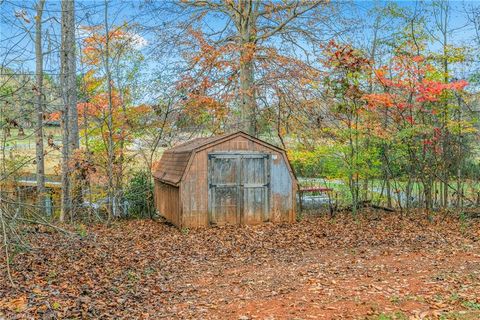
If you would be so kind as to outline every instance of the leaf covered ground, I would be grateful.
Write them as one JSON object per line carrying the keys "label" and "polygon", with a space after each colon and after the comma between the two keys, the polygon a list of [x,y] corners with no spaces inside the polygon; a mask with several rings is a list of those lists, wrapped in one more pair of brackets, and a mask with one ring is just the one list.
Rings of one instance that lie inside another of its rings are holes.
{"label": "leaf covered ground", "polygon": [[33,250],[16,253],[12,263],[12,273],[17,287],[10,287],[3,263],[0,275],[0,318],[17,319],[119,319],[411,319],[480,319],[480,222],[451,220],[437,222],[418,217],[400,219],[396,214],[361,218],[339,217],[334,220],[326,218],[309,218],[291,225],[268,224],[259,226],[214,228],[198,230],[179,230],[162,222],[145,220],[115,222],[112,226],[99,225],[76,228],[75,236],[68,236],[42,228],[26,232],[26,237]]}

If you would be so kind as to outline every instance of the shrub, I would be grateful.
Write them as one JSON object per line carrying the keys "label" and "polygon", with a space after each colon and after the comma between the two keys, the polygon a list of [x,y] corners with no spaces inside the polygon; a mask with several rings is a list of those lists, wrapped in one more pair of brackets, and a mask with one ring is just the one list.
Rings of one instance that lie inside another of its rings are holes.
{"label": "shrub", "polygon": [[155,211],[153,197],[153,184],[150,175],[147,171],[142,170],[134,173],[133,174],[125,191],[125,200],[127,201],[128,215],[130,217],[140,218],[141,217],[153,217]]}
{"label": "shrub", "polygon": [[340,172],[342,165],[341,160],[335,155],[334,150],[331,146],[325,145],[327,146],[317,146],[314,150],[294,149],[289,151],[289,159],[298,177],[319,178],[324,178],[331,179],[340,177]]}

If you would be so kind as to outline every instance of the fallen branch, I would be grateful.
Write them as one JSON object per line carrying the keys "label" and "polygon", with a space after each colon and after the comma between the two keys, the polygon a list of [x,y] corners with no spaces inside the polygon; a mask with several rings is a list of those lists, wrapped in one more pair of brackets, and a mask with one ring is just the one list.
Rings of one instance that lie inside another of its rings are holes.
{"label": "fallen branch", "polygon": [[6,264],[7,274],[10,282],[12,286],[15,286],[11,274],[10,266],[10,262],[8,240],[8,236],[6,230],[6,225],[4,217],[3,211],[0,207],[0,218],[2,226],[3,239],[5,251]]}
{"label": "fallen branch", "polygon": [[381,206],[373,204],[369,205],[371,206],[366,206],[368,207],[389,212],[396,212],[396,210],[392,208]]}
{"label": "fallen branch", "polygon": [[0,196],[0,213],[1,235],[3,239],[2,248],[5,252],[5,259],[6,271],[10,284],[15,288],[15,284],[12,277],[10,261],[10,250],[15,240],[18,243],[24,243],[19,231],[21,226],[17,225],[18,222],[24,222],[32,224],[45,226],[68,235],[73,235],[73,233],[47,221],[46,219],[37,213],[34,209],[30,209],[30,218],[27,218],[19,216],[17,210],[19,204],[15,201]]}
{"label": "fallen branch", "polygon": [[70,235],[71,235],[75,234],[67,230],[54,225],[55,224],[53,224],[46,222],[34,220],[23,218],[17,218],[17,220],[18,220],[31,223],[33,224],[37,224],[47,226],[53,229],[55,229],[65,234]]}
{"label": "fallen branch", "polygon": [[[396,210],[392,208],[382,206],[371,203],[370,199],[365,201],[358,202],[357,209],[364,208],[371,208],[379,210],[381,210],[389,212],[396,212]],[[340,211],[351,211],[353,210],[353,206],[351,205],[352,206],[343,207],[337,210]]]}

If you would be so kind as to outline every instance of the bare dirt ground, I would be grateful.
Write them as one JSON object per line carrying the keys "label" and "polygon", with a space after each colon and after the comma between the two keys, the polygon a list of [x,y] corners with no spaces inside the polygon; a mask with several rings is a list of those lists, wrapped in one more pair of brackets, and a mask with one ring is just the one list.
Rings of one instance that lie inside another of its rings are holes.
{"label": "bare dirt ground", "polygon": [[41,228],[26,235],[34,250],[16,253],[12,267],[15,289],[9,285],[4,268],[0,274],[0,318],[17,319],[108,319],[112,318],[135,319],[402,319],[480,319],[480,222],[449,220],[432,222],[422,217],[409,218],[387,215],[381,217],[372,215],[355,220],[349,217],[328,218],[309,218],[292,225],[267,224],[262,226],[213,228],[200,230],[179,230],[164,223],[152,221],[123,221],[109,226],[77,227],[75,236],[67,236]]}

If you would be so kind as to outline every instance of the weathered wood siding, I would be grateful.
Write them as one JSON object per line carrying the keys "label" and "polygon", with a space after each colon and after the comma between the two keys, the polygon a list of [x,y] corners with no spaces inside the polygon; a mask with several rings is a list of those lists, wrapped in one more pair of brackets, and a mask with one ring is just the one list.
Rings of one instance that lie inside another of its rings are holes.
{"label": "weathered wood siding", "polygon": [[295,218],[296,192],[296,186],[291,176],[286,163],[280,154],[279,156],[280,161],[273,160],[271,163],[271,190],[272,195],[271,204],[272,220],[278,222],[294,222]]}
{"label": "weathered wood siding", "polygon": [[[239,136],[199,151],[190,159],[191,163],[180,185],[182,218],[181,225],[191,227],[200,227],[209,225],[208,188],[208,153],[227,151],[242,151],[263,152],[271,155],[270,175],[271,177],[271,189],[269,208],[269,221],[279,222],[282,221],[293,222],[295,219],[295,203],[296,183],[292,178],[288,169],[283,153],[269,147],[253,141],[241,136]],[[248,223],[260,223],[264,219],[249,219]]]}
{"label": "weathered wood siding", "polygon": [[179,188],[161,182],[155,179],[154,193],[155,201],[155,205],[158,212],[168,221],[181,228],[181,214],[180,195]]}

